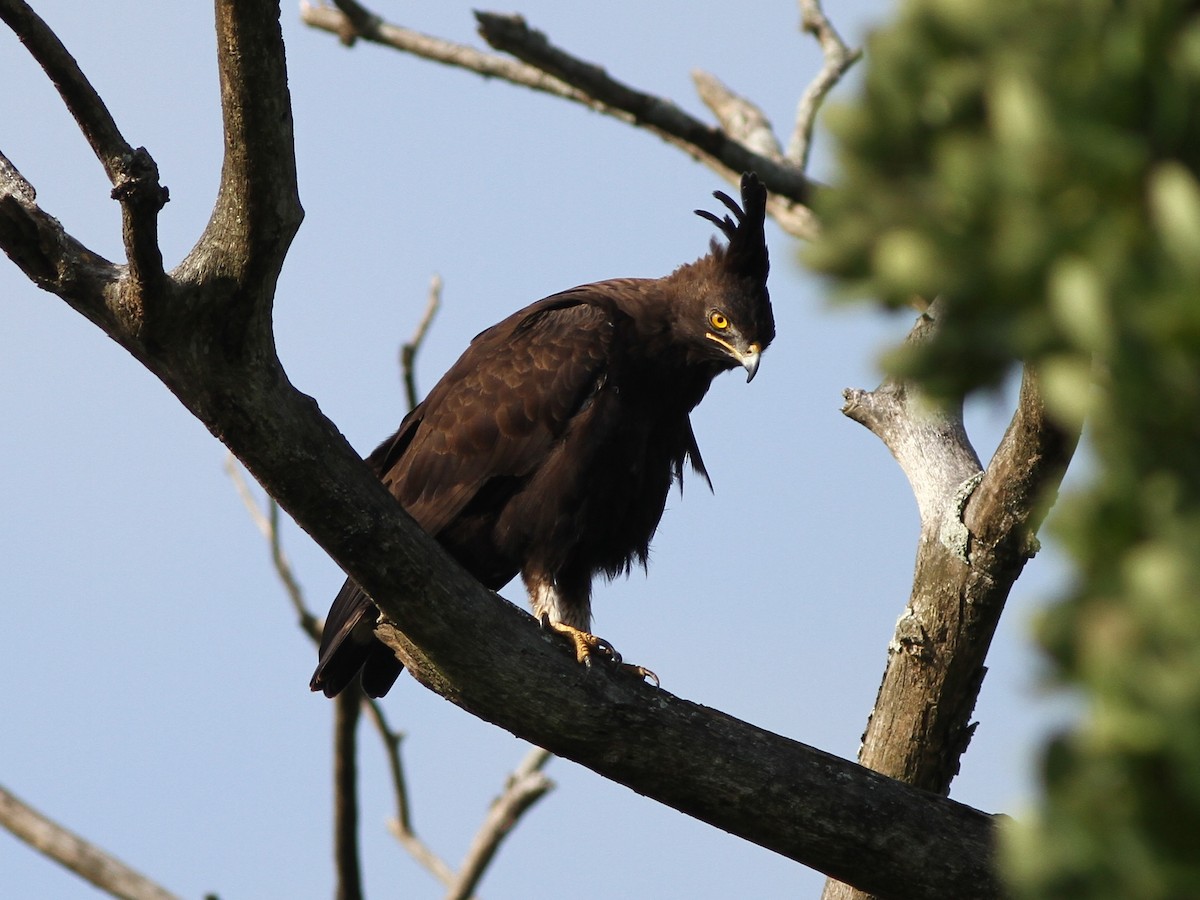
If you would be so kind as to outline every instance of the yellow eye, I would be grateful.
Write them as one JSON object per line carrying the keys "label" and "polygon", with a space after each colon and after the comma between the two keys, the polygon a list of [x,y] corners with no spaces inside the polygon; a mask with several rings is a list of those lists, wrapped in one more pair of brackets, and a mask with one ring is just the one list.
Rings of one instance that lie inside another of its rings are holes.
{"label": "yellow eye", "polygon": [[713,311],[708,318],[713,328],[719,331],[725,331],[729,326],[729,322],[726,316],[718,311]]}

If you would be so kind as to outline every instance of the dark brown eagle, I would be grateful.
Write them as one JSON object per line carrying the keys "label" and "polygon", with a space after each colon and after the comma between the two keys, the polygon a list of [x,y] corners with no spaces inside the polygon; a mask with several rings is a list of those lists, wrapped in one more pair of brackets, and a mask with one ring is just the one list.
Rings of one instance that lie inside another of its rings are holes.
{"label": "dark brown eagle", "polygon": [[[776,331],[767,289],[768,255],[764,234],[766,191],[755,174],[741,177],[742,207],[721,191],[714,194],[735,217],[696,210],[725,234],[726,247],[713,240],[709,254],[660,279],[617,279],[576,287],[538,301],[478,335],[455,364],[366,461],[412,517],[482,584],[495,591],[521,573],[536,617],[572,638],[581,663],[596,655],[620,661],[607,643],[589,634],[592,578],[599,572],[611,578],[645,561],[672,482],[681,481],[685,461],[708,480],[688,416],[719,373],[741,365],[752,379]],[[391,651],[373,636],[378,610],[353,580],[346,580],[329,611],[311,688],[334,697],[361,671],[363,688],[369,696],[384,696],[403,669]]]}

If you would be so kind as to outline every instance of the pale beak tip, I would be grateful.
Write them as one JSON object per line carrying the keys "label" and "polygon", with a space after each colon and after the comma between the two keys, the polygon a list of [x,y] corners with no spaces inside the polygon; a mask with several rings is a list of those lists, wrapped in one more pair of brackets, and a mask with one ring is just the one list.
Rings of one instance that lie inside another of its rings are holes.
{"label": "pale beak tip", "polygon": [[753,380],[758,370],[760,361],[760,351],[753,351],[743,356],[741,362],[747,373],[747,383]]}

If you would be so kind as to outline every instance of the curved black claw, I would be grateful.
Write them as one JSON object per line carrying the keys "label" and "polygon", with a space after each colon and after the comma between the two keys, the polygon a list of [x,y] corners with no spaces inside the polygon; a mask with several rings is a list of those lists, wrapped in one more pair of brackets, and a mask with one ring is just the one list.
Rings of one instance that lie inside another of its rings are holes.
{"label": "curved black claw", "polygon": [[627,676],[635,677],[644,682],[647,678],[652,680],[656,688],[661,688],[661,682],[657,675],[652,671],[640,665],[625,664],[621,664],[618,671]]}
{"label": "curved black claw", "polygon": [[576,661],[590,668],[598,660],[625,675],[637,676],[639,680],[652,679],[656,687],[661,686],[657,675],[650,670],[640,666],[624,663],[621,655],[608,641],[593,634],[563,623],[552,623],[547,615],[542,615],[540,619],[542,627],[558,633],[571,642],[575,650]]}

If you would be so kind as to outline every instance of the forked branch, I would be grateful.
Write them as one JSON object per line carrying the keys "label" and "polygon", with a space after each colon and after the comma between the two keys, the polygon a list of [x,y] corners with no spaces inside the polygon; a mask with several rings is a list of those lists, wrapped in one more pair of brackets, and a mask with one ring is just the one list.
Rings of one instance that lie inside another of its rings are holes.
{"label": "forked branch", "polygon": [[[985,472],[963,428],[961,405],[937,405],[909,383],[891,378],[873,392],[847,391],[844,412],[876,434],[893,453],[913,488],[922,522],[912,593],[898,620],[877,699],[864,734],[858,761],[874,770],[940,794],[947,794],[974,730],[971,718],[984,677],[986,656],[1012,586],[1036,548],[1036,533],[1060,483],[1080,436],[1047,417],[1035,372],[1026,368],[1014,418]],[[909,341],[927,340],[936,326],[942,303],[937,300],[914,326]],[[871,895],[830,879],[822,900],[861,900]]]}
{"label": "forked branch", "polygon": [[861,58],[862,52],[859,48],[851,49],[844,42],[824,12],[820,0],[799,0],[802,29],[815,37],[822,51],[824,61],[821,70],[804,91],[798,104],[794,128],[787,150],[787,158],[803,171],[807,170],[817,115],[827,95],[841,80],[849,69]]}
{"label": "forked branch", "polygon": [[[519,16],[476,12],[480,33],[493,48],[515,57],[517,61],[388,23],[353,0],[335,0],[336,8],[302,2],[301,17],[306,24],[338,35],[348,44],[359,37],[418,56],[570,100],[650,132],[708,166],[734,185],[743,171],[755,170],[772,193],[769,212],[786,231],[800,237],[812,237],[817,225],[808,207],[815,185],[795,163],[778,152],[778,140],[762,131],[765,118],[758,110],[753,126],[732,125],[738,115],[727,100],[733,96],[711,76],[697,74],[698,87],[709,108],[726,110],[717,114],[721,127],[715,127],[692,116],[670,100],[626,85],[600,67],[554,45],[542,32],[532,28]],[[821,75],[829,85],[819,92],[819,99],[833,86],[825,69]],[[724,102],[715,98],[722,89],[728,96]],[[741,97],[743,112],[753,106]],[[814,117],[819,100],[809,106]]]}

